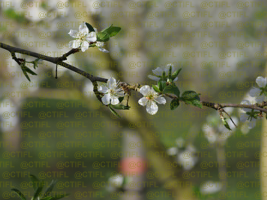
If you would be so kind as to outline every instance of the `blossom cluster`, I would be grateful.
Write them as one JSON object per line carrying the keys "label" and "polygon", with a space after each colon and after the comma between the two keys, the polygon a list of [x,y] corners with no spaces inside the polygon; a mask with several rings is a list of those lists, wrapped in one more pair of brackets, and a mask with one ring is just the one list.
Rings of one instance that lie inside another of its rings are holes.
{"label": "blossom cluster", "polygon": [[68,34],[72,37],[76,39],[69,42],[69,47],[72,48],[81,48],[82,52],[86,51],[94,42],[97,47],[98,47],[100,51],[107,53],[109,52],[109,51],[103,48],[105,42],[97,41],[97,29],[95,28],[93,29],[95,30],[90,32],[84,21],[79,27],[79,31],[74,30],[70,30]]}
{"label": "blossom cluster", "polygon": [[[267,100],[267,77],[264,77],[260,76],[256,78],[256,82],[258,86],[259,87],[254,87],[249,91],[249,95],[252,97],[254,97],[256,102],[259,103],[260,103]],[[248,126],[250,129],[256,126],[256,121],[260,113],[259,111],[254,111],[254,109],[246,108],[242,108],[243,113],[241,113],[240,117],[240,121],[243,122],[249,121],[248,122]],[[241,103],[241,104],[246,105],[251,105],[251,102],[248,100],[243,100]]]}

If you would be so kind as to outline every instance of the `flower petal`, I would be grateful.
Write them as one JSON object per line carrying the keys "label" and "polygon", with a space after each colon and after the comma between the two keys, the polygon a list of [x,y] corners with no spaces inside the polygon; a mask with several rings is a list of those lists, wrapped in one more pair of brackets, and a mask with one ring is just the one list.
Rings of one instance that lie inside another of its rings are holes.
{"label": "flower petal", "polygon": [[147,102],[146,109],[147,112],[152,115],[156,114],[158,110],[158,107],[155,102],[150,100],[150,101]]}
{"label": "flower petal", "polygon": [[119,104],[119,100],[118,97],[114,96],[111,96],[111,103],[112,105],[116,105]]}
{"label": "flower petal", "polygon": [[[241,104],[246,105],[251,105],[251,103],[247,100],[243,100],[241,103]],[[241,108],[242,110],[246,112],[250,112],[252,110],[248,108]]]}
{"label": "flower petal", "polygon": [[109,77],[108,83],[107,81],[108,84],[109,89],[110,88],[114,88],[112,89],[116,88],[116,79],[112,77],[110,79]]}
{"label": "flower petal", "polygon": [[117,89],[115,90],[116,92],[116,96],[121,97],[125,96],[124,91],[121,91],[121,89]]}
{"label": "flower petal", "polygon": [[167,67],[168,71],[171,66],[172,68],[172,72],[174,72],[175,71],[172,63],[170,63],[166,65],[166,69]]}
{"label": "flower petal", "polygon": [[149,78],[155,81],[159,81],[160,79],[160,78],[152,75],[148,75],[148,79]]}
{"label": "flower petal", "polygon": [[253,87],[249,92],[249,95],[253,97],[256,97],[260,95],[261,91],[259,88],[257,88]]}
{"label": "flower petal", "polygon": [[89,31],[85,23],[83,22],[79,27],[79,32],[83,34],[88,34],[89,32]]}
{"label": "flower petal", "polygon": [[69,42],[69,47],[72,48],[79,48],[80,46],[81,41],[79,40],[73,40]]}
{"label": "flower petal", "polygon": [[262,103],[265,99],[265,95],[261,95],[256,97],[256,102],[258,103]]}
{"label": "flower petal", "polygon": [[99,47],[103,47],[104,46],[104,42],[101,42],[97,41],[96,46]]}
{"label": "flower petal", "polygon": [[241,113],[240,116],[240,121],[242,122],[246,122],[246,120],[247,120],[249,116],[245,113]]}
{"label": "flower petal", "polygon": [[144,87],[143,85],[140,89],[140,93],[144,95],[142,96],[146,96],[150,91],[150,86],[146,85]]}
{"label": "flower petal", "polygon": [[249,129],[251,129],[256,126],[256,119],[254,118],[252,118],[251,122],[250,120],[248,127],[249,125]]}
{"label": "flower petal", "polygon": [[168,76],[169,73],[169,69],[165,68],[164,70],[166,75]]}
{"label": "flower petal", "polygon": [[109,93],[108,93],[104,95],[101,100],[102,100],[103,104],[107,105],[110,104],[110,100],[111,98]]}
{"label": "flower petal", "polygon": [[81,48],[82,52],[86,51],[89,47],[89,43],[87,41],[83,41],[81,45]]}
{"label": "flower petal", "polygon": [[138,103],[143,106],[145,106],[147,104],[148,100],[146,97],[141,97],[143,98],[139,99]]}
{"label": "flower petal", "polygon": [[161,76],[163,71],[160,67],[158,67],[154,70],[151,71],[156,75]]}
{"label": "flower petal", "polygon": [[71,37],[76,38],[77,38],[77,35],[78,31],[74,30],[70,30],[70,32],[68,33]]}
{"label": "flower petal", "polygon": [[266,85],[266,78],[263,78],[262,76],[258,76],[260,77],[257,77],[256,82],[257,83],[259,87],[265,87]]}
{"label": "flower petal", "polygon": [[159,104],[165,104],[166,103],[166,99],[164,97],[160,97],[160,96],[153,99]]}
{"label": "flower petal", "polygon": [[107,93],[108,92],[108,88],[105,86],[99,86],[98,91],[102,93]]}
{"label": "flower petal", "polygon": [[95,32],[91,32],[87,35],[86,40],[89,42],[96,42],[97,39],[96,34]]}
{"label": "flower petal", "polygon": [[109,51],[105,49],[100,47],[99,49],[100,51],[105,53],[109,53]]}

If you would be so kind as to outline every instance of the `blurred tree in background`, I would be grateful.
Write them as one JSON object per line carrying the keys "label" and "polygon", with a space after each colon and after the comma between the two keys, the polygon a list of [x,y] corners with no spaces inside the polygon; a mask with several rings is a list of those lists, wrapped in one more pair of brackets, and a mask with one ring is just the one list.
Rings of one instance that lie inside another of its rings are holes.
{"label": "blurred tree in background", "polygon": [[[137,102],[143,95],[134,92],[130,101],[131,110],[119,112],[123,119],[118,119],[104,106],[98,101],[93,92],[93,84],[87,79],[58,65],[58,78],[54,79],[56,65],[43,61],[36,70],[37,76],[30,76],[31,82],[26,79],[20,68],[7,51],[1,50],[0,86],[1,142],[1,172],[0,190],[3,198],[17,198],[10,188],[15,187],[24,192],[26,197],[31,197],[31,186],[28,178],[29,174],[34,174],[48,184],[53,179],[57,179],[56,191],[71,193],[66,199],[117,199],[258,199],[266,198],[264,169],[265,157],[265,145],[260,145],[266,131],[261,132],[262,125],[258,119],[255,129],[248,129],[248,124],[240,124],[232,133],[220,125],[218,112],[205,108],[201,109],[181,104],[177,110],[171,111],[168,106],[159,105],[159,112],[151,117]],[[49,0],[45,1],[1,0],[0,42],[54,57],[59,57],[70,50],[68,44],[72,39],[68,33],[71,29],[77,30],[82,21],[88,22],[99,31],[113,24],[122,28],[121,32],[110,40],[105,47],[111,53],[104,53],[95,48],[69,56],[66,62],[96,76],[107,78],[114,77],[118,80],[134,84],[149,85],[156,83],[147,77],[152,74],[152,69],[172,63],[177,69],[182,68],[177,84],[181,90],[193,90],[201,93],[201,100],[223,103],[239,103],[244,99],[249,99],[247,93],[252,86],[256,86],[255,79],[259,76],[265,77],[265,43],[266,31],[265,18],[266,9],[264,1],[169,1],[165,0],[145,1],[121,1]],[[231,115],[235,116],[238,123],[239,109],[234,109]],[[20,58],[26,58],[29,62],[36,58],[16,54]],[[116,190],[125,193],[116,193],[115,187],[124,186]],[[129,177],[129,173],[136,174]],[[115,185],[108,184],[115,181]]]}

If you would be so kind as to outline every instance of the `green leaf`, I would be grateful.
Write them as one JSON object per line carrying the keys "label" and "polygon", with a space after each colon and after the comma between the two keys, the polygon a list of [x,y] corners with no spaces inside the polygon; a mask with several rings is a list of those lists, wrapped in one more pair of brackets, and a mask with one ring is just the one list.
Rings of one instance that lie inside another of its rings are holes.
{"label": "green leaf", "polygon": [[37,74],[27,67],[25,66],[23,66],[23,68],[24,70],[32,75],[37,75]]}
{"label": "green leaf", "polygon": [[37,75],[37,74],[27,67],[26,68],[25,64],[22,64],[21,68],[23,72],[23,73],[28,80],[31,81],[27,73],[27,72],[31,74],[32,75]]}
{"label": "green leaf", "polygon": [[161,93],[160,89],[155,85],[152,85],[153,88],[156,92]]}
{"label": "green leaf", "polygon": [[112,108],[122,110],[129,110],[129,108],[131,107],[120,104],[116,104],[118,105],[110,105]]}
{"label": "green leaf", "polygon": [[15,188],[13,188],[10,190],[16,192],[18,196],[19,196],[21,200],[26,200],[26,198],[22,193],[22,192]]}
{"label": "green leaf", "polygon": [[57,181],[56,180],[52,180],[50,184],[46,190],[45,191],[43,197],[45,197],[49,196],[53,189]]}
{"label": "green leaf", "polygon": [[162,91],[163,91],[166,86],[166,81],[159,81],[158,84],[159,90]]}
{"label": "green leaf", "polygon": [[175,84],[171,84],[171,85],[166,86],[163,91],[163,93],[167,94],[168,93],[174,94],[178,97],[180,97],[180,92],[178,88]]}
{"label": "green leaf", "polygon": [[172,100],[170,104],[170,109],[172,110],[176,109],[179,105],[179,100],[180,99],[176,98]]}
{"label": "green leaf", "polygon": [[69,196],[69,194],[62,194],[58,195],[54,197],[53,196],[51,200],[57,200],[63,198],[67,196]]}
{"label": "green leaf", "polygon": [[186,91],[181,95],[183,96],[181,96],[183,100],[189,100],[196,99],[200,100],[199,96],[198,95],[195,91]]}
{"label": "green leaf", "polygon": [[110,37],[108,33],[104,32],[101,32],[97,33],[97,41],[105,42],[109,40]]}
{"label": "green leaf", "polygon": [[37,68],[39,63],[40,63],[39,60],[43,60],[39,58],[37,59],[32,62],[34,69],[36,69]]}
{"label": "green leaf", "polygon": [[23,73],[27,79],[31,82],[31,81],[27,73],[25,73],[27,72],[22,69]]}
{"label": "green leaf", "polygon": [[172,79],[175,79],[179,74],[182,69],[181,67],[179,70],[175,71],[172,75]]}
{"label": "green leaf", "polygon": [[86,25],[89,30],[89,32],[95,32],[94,27],[93,29],[92,25],[88,24],[90,23],[85,22]]}
{"label": "green leaf", "polygon": [[202,106],[201,102],[197,99],[194,99],[190,100],[186,100],[185,103],[190,104],[191,104],[197,107],[202,108]]}
{"label": "green leaf", "polygon": [[118,98],[120,103],[123,101],[124,97],[120,97]]}
{"label": "green leaf", "polygon": [[111,107],[111,104],[109,104],[109,108],[112,113],[119,118],[121,118],[119,114]]}
{"label": "green leaf", "polygon": [[122,28],[113,26],[113,23],[111,26],[101,31],[102,33],[106,32],[110,37],[112,37],[118,34],[118,33],[121,29]]}
{"label": "green leaf", "polygon": [[40,181],[39,181],[37,177],[32,174],[30,174],[30,178],[34,189],[35,191],[39,186]]}
{"label": "green leaf", "polygon": [[48,197],[41,198],[41,200],[51,200],[53,197],[50,196]]}
{"label": "green leaf", "polygon": [[227,121],[226,122],[226,118],[223,118],[222,120],[225,127],[229,130],[231,130],[231,129]]}
{"label": "green leaf", "polygon": [[35,192],[33,197],[32,200],[37,200],[41,193],[44,186],[43,180],[40,185],[40,183],[37,185],[39,185]]}
{"label": "green leaf", "polygon": [[191,104],[197,107],[202,108],[202,105],[200,101],[199,94],[198,94],[194,91],[186,91],[182,94],[181,99],[182,100],[187,104]]}
{"label": "green leaf", "polygon": [[168,76],[170,80],[172,77],[172,66],[170,66],[169,71],[169,73]]}

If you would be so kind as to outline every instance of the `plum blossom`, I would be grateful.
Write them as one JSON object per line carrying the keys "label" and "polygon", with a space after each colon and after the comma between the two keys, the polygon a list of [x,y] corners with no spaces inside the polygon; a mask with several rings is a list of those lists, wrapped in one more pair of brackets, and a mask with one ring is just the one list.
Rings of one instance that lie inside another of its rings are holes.
{"label": "plum blossom", "polygon": [[108,105],[111,103],[112,105],[116,105],[120,103],[119,101],[119,97],[123,97],[124,95],[124,91],[119,88],[115,78],[111,77],[112,78],[109,78],[106,85],[102,85],[98,87],[98,91],[105,94],[102,98],[102,100],[103,104]]}
{"label": "plum blossom", "polygon": [[149,114],[153,115],[157,113],[158,109],[158,107],[156,103],[160,104],[164,104],[166,103],[166,99],[158,94],[159,93],[155,92],[153,88],[147,85],[144,86],[140,88],[140,93],[143,94],[144,97],[140,98],[142,99],[139,99],[138,103],[143,106],[146,106],[146,110]]}
{"label": "plum blossom", "polygon": [[101,42],[97,41],[96,45],[100,51],[105,53],[109,53],[109,51],[104,48],[103,49],[104,43],[105,42]]}
{"label": "plum blossom", "polygon": [[250,90],[249,95],[256,98],[256,102],[258,103],[262,103],[261,102],[266,100],[266,96],[264,95],[263,91],[266,91],[266,88],[267,78],[262,78],[264,77],[261,76],[257,77],[256,82],[259,87],[259,88],[254,87]]}
{"label": "plum blossom", "polygon": [[209,181],[205,182],[201,185],[200,190],[201,193],[207,195],[205,194],[210,194],[218,192],[222,189],[222,183],[218,182]]}
{"label": "plum blossom", "polygon": [[[249,129],[252,129],[256,124],[256,118],[251,116],[246,113],[241,113],[240,117],[240,121],[243,122],[247,122],[245,121],[249,120],[249,125],[248,123]],[[251,105],[251,104],[248,100],[244,100],[240,103],[246,105]],[[252,109],[246,108],[241,108],[243,111],[248,112],[252,112]]]}
{"label": "plum blossom", "polygon": [[182,166],[184,170],[191,170],[196,164],[198,160],[198,156],[197,158],[195,155],[197,151],[195,147],[191,144],[187,145],[189,146],[186,146],[185,150],[180,153],[177,155],[177,159],[178,163]]}
{"label": "plum blossom", "polygon": [[[171,64],[167,64],[167,66],[163,69],[159,67],[158,67],[155,69],[151,71],[156,75],[148,75],[148,79],[149,78],[155,81],[158,81],[162,78],[160,78],[163,74],[164,71],[166,75],[167,76],[169,72],[169,68],[172,67],[172,72],[176,71],[176,70],[173,66],[173,64],[169,63]],[[177,77],[172,81],[177,81],[178,79],[178,77]]]}
{"label": "plum blossom", "polygon": [[72,48],[77,48],[81,47],[81,49],[83,52],[89,48],[90,44],[90,42],[96,42],[97,38],[96,37],[96,32],[89,32],[89,30],[85,23],[84,21],[79,27],[79,31],[74,30],[70,30],[70,31],[68,34],[72,37],[76,39],[69,42],[69,47]]}
{"label": "plum blossom", "polygon": [[111,192],[115,191],[117,187],[118,188],[121,187],[123,183],[123,179],[124,179],[123,175],[119,174],[115,175],[109,178],[108,183],[109,183],[107,187],[107,191],[108,190]]}

